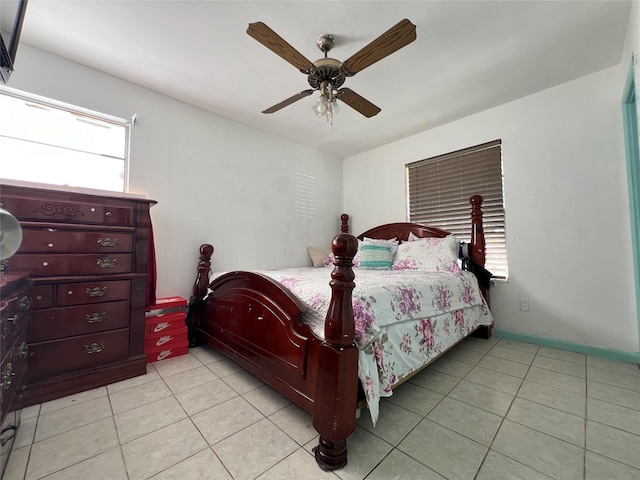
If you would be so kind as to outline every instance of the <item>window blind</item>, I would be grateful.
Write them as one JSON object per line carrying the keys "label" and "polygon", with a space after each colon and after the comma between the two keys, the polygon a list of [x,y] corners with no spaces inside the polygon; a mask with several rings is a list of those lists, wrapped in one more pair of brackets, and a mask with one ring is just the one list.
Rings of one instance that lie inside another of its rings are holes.
{"label": "window blind", "polygon": [[476,194],[483,195],[483,225],[486,244],[486,268],[497,278],[507,278],[508,271],[504,207],[501,142],[497,140],[470,148],[419,161],[406,165],[407,199],[407,213],[409,221],[438,227],[453,233],[462,241],[470,242],[471,225],[469,197]]}

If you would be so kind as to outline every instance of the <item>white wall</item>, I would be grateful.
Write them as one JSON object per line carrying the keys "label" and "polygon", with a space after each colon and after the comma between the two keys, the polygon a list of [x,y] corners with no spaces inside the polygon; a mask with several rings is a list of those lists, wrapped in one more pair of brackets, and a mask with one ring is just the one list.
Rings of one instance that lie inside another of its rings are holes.
{"label": "white wall", "polygon": [[[376,224],[406,220],[404,164],[501,138],[504,165],[509,281],[492,288],[492,307],[497,329],[627,352],[638,352],[638,333],[631,259],[630,225],[621,113],[620,68],[614,67],[344,160],[344,210],[351,215],[354,231],[359,232]],[[531,312],[520,312],[519,298],[530,298]]]}
{"label": "white wall", "polygon": [[[124,118],[137,114],[132,143],[130,191],[158,201],[152,209],[158,268],[158,296],[189,296],[195,277],[200,243],[212,243],[215,247],[213,270],[219,270],[298,266],[309,264],[306,245],[329,245],[334,234],[339,232],[339,216],[342,212],[342,165],[339,159],[227,120],[194,107],[23,44],[19,52],[19,67],[12,76],[8,86]],[[316,207],[311,211],[306,207],[309,202]]]}

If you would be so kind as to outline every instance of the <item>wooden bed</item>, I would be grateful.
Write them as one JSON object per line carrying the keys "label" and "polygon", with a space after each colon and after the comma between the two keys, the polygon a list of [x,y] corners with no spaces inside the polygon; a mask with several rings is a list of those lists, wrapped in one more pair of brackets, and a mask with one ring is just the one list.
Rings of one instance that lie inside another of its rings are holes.
{"label": "wooden bed", "polygon": [[[305,308],[295,296],[277,282],[262,274],[245,271],[228,272],[209,282],[211,259],[214,249],[210,244],[202,244],[188,320],[190,347],[205,342],[213,346],[275,389],[312,414],[314,427],[319,433],[319,444],[314,450],[317,463],[324,471],[343,468],[347,461],[347,438],[355,429],[358,398],[358,349],[354,342],[355,327],[351,294],[355,286],[352,260],[358,250],[358,239],[368,238],[385,239],[396,237],[405,242],[411,232],[418,237],[445,237],[450,233],[437,228],[409,223],[392,223],[373,228],[356,237],[348,233],[348,216],[342,215],[342,232],[333,238],[332,247],[335,259],[330,281],[331,297],[324,327],[324,339],[317,337],[308,326],[298,320]],[[485,249],[481,209],[482,197],[477,195],[470,198],[472,227],[469,258],[463,261],[463,268],[475,273],[487,304],[490,274],[484,269]],[[489,326],[473,333],[488,338],[491,332]]]}

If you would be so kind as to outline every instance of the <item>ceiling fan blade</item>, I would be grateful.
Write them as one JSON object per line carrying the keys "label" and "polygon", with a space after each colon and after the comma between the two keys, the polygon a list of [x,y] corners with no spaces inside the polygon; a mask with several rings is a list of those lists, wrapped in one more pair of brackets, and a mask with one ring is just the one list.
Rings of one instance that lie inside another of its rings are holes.
{"label": "ceiling fan blade", "polygon": [[358,94],[350,89],[346,88],[343,88],[338,91],[338,98],[351,107],[363,115],[368,118],[375,116],[381,111],[381,109]]}
{"label": "ceiling fan blade", "polygon": [[341,69],[345,75],[350,76],[354,75],[360,71],[409,44],[416,39],[416,26],[407,19],[403,19],[387,31],[343,62]]}
{"label": "ceiling fan blade", "polygon": [[300,92],[269,108],[261,112],[264,114],[268,114],[273,113],[299,100],[312,94],[314,90],[313,89],[309,89]]}
{"label": "ceiling fan blade", "polygon": [[308,73],[316,69],[313,63],[306,58],[276,33],[272,29],[262,22],[250,23],[247,29],[247,33],[256,40],[301,71]]}

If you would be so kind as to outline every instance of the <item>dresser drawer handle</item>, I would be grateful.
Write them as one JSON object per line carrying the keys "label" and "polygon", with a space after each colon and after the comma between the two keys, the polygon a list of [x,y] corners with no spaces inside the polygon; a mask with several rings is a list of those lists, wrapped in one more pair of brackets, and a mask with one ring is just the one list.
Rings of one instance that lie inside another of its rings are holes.
{"label": "dresser drawer handle", "polygon": [[106,311],[101,313],[85,314],[85,320],[90,324],[99,323],[105,320],[106,315]]}
{"label": "dresser drawer handle", "polygon": [[20,346],[18,348],[17,353],[18,357],[23,358],[27,358],[28,356],[28,347],[26,343],[24,342],[22,342]]}
{"label": "dresser drawer handle", "polygon": [[101,297],[105,295],[107,291],[107,287],[99,288],[101,287],[96,287],[92,289],[88,288],[85,291],[86,295],[93,298],[97,297]]}
{"label": "dresser drawer handle", "polygon": [[96,263],[99,267],[104,269],[109,268],[113,268],[117,266],[117,259],[98,259]]}
{"label": "dresser drawer handle", "polygon": [[30,309],[31,307],[31,301],[29,296],[23,296],[19,301],[18,307],[20,311],[26,311]]}
{"label": "dresser drawer handle", "polygon": [[5,371],[2,374],[2,378],[0,384],[1,387],[6,390],[10,388],[12,383],[12,377],[15,376],[15,372],[12,371],[12,365],[11,363],[7,363]]}
{"label": "dresser drawer handle", "polygon": [[106,348],[104,343],[97,343],[95,342],[90,345],[84,345],[84,353],[89,354],[99,353],[103,351]]}
{"label": "dresser drawer handle", "polygon": [[119,243],[117,238],[104,238],[100,237],[97,241],[98,244],[103,247],[114,247],[119,246]]}

